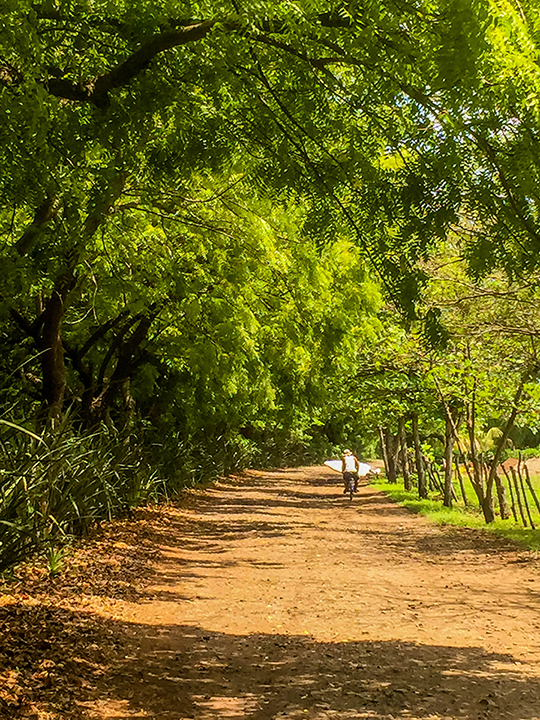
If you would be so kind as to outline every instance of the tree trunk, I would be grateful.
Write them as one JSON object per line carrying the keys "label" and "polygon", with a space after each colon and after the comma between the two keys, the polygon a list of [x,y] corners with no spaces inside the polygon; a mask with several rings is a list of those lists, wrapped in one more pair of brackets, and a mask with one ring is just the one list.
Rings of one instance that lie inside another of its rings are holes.
{"label": "tree trunk", "polygon": [[388,461],[388,467],[387,478],[389,483],[396,483],[397,479],[396,466],[396,461],[394,449],[393,444],[393,437],[388,428],[384,428],[384,434],[386,450]]}
{"label": "tree trunk", "polygon": [[123,427],[129,424],[134,412],[134,400],[131,394],[129,382],[134,371],[134,356],[146,338],[149,330],[157,314],[156,310],[147,315],[143,315],[130,336],[118,347],[118,357],[114,371],[106,383],[103,391],[95,403],[96,419],[102,420],[111,407],[115,397],[121,394],[124,402],[124,412]]}
{"label": "tree trunk", "polygon": [[[45,301],[43,312],[27,329],[41,351],[40,359],[43,385],[42,394],[44,407],[50,420],[54,423],[62,414],[66,385],[65,357],[61,330],[68,297],[76,282],[75,269],[86,242],[90,239],[107,216],[108,212],[121,193],[126,176],[124,173],[117,173],[110,182],[104,194],[87,217],[81,231],[73,236],[73,245],[70,252],[66,255],[66,267],[57,279],[50,297]],[[47,197],[36,211],[33,223],[16,243],[15,248],[19,255],[24,256],[30,251],[41,227],[53,219],[61,199],[52,195]]]}
{"label": "tree trunk", "polygon": [[453,466],[453,458],[454,436],[452,418],[448,416],[450,411],[448,408],[445,415],[446,419],[445,432],[445,459],[444,492],[443,505],[450,508],[452,507],[453,495],[454,493],[452,484]]}
{"label": "tree trunk", "polygon": [[49,418],[54,421],[62,414],[66,383],[66,373],[61,334],[61,325],[65,310],[64,297],[55,290],[47,302],[42,317],[42,326],[40,340],[41,347],[43,351],[41,355],[41,362],[43,386],[42,392],[44,404]]}
{"label": "tree trunk", "polygon": [[389,468],[389,461],[386,442],[385,431],[381,426],[378,426],[379,438],[380,443],[381,447],[381,451],[384,463],[386,477],[388,480],[390,471]]}
{"label": "tree trunk", "polygon": [[516,504],[514,496],[514,493],[512,485],[512,479],[508,472],[503,463],[501,466],[508,483],[509,492],[510,492],[511,507],[513,518],[517,524],[518,520],[516,509]]}
{"label": "tree trunk", "polygon": [[492,498],[486,501],[482,466],[477,454],[475,431],[475,402],[473,393],[473,402],[466,407],[467,412],[466,419],[470,448],[470,454],[473,471],[470,476],[471,482],[479,503],[479,507],[483,510],[485,505],[488,509],[492,503]]}
{"label": "tree trunk", "polygon": [[410,491],[412,487],[408,458],[408,450],[405,429],[405,419],[402,417],[399,418],[398,435],[401,459],[401,464],[404,481],[404,486],[405,490]]}
{"label": "tree trunk", "polygon": [[131,391],[131,379],[127,378],[122,385],[122,392],[125,415],[122,430],[124,431],[128,429],[132,422],[135,412],[136,403]]}
{"label": "tree trunk", "polygon": [[399,434],[399,430],[396,435],[391,435],[391,442],[393,450],[392,454],[393,458],[393,463],[395,470],[396,482],[397,480],[397,476],[400,474],[401,470],[400,445]]}
{"label": "tree trunk", "polygon": [[431,488],[438,492],[442,494],[444,493],[444,489],[437,472],[430,461],[426,461],[426,464],[429,477],[430,478]]}
{"label": "tree trunk", "polygon": [[495,521],[495,514],[494,510],[492,493],[486,493],[483,499],[481,508],[484,516],[485,522],[489,524]]}
{"label": "tree trunk", "polygon": [[510,512],[508,504],[506,497],[506,492],[500,476],[497,471],[495,474],[495,483],[497,492],[500,514],[502,519],[508,519],[510,516]]}
{"label": "tree trunk", "polygon": [[416,468],[418,480],[418,494],[421,499],[425,499],[428,497],[428,493],[425,470],[420,441],[418,419],[418,414],[412,414],[412,422],[413,438],[415,450]]}
{"label": "tree trunk", "polygon": [[524,527],[528,527],[524,512],[523,507],[519,485],[518,477],[514,466],[510,466],[510,471],[513,479],[514,489],[520,514],[522,521]]}
{"label": "tree trunk", "polygon": [[461,493],[465,507],[469,506],[468,505],[468,499],[466,493],[462,475],[460,468],[460,461],[461,455],[459,452],[455,459],[456,474],[459,482]]}
{"label": "tree trunk", "polygon": [[523,475],[521,471],[521,462],[522,461],[518,462],[517,470],[519,478],[521,490],[522,490],[523,502],[527,512],[527,514],[531,528],[534,530],[536,529],[531,513],[526,490],[525,484],[523,480]]}
{"label": "tree trunk", "polygon": [[482,468],[478,458],[476,443],[475,422],[475,409],[474,398],[472,403],[467,405],[467,417],[466,421],[469,439],[470,451],[470,455],[473,468],[473,485],[481,507],[484,501],[484,489]]}

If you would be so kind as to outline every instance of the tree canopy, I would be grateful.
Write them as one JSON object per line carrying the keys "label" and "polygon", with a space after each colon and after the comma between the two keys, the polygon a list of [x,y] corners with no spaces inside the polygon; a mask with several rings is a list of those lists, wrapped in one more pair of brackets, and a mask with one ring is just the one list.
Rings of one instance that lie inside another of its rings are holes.
{"label": "tree canopy", "polygon": [[375,425],[384,405],[367,414],[358,412],[366,386],[361,371],[371,372],[371,389],[381,397],[380,368],[394,367],[387,384],[389,407],[399,415],[404,405],[434,404],[425,372],[426,341],[441,345],[459,319],[430,297],[431,257],[456,236],[464,274],[472,284],[493,276],[502,284],[534,276],[538,260],[538,12],[533,3],[508,0],[423,0],[263,2],[199,2],[80,0],[8,0],[4,5],[5,31],[0,35],[0,213],[2,272],[0,298],[2,402],[12,420],[35,420],[38,428],[58,425],[69,407],[80,427],[144,428],[173,442],[252,442],[278,437],[314,439],[318,432],[336,444],[361,421]]}

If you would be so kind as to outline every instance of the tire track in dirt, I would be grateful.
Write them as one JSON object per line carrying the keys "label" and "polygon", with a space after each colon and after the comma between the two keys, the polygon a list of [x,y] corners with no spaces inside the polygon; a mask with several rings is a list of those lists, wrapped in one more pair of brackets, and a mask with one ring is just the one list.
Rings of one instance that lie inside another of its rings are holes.
{"label": "tire track in dirt", "polygon": [[171,510],[173,520],[166,534],[155,534],[164,554],[157,567],[157,583],[148,590],[143,602],[124,602],[117,622],[128,639],[129,651],[122,665],[107,677],[89,709],[95,718],[219,719],[358,718],[487,719],[540,720],[540,565],[534,556],[483,533],[465,529],[441,528],[394,505],[367,485],[362,487],[352,503],[340,493],[339,476],[322,467],[268,472],[254,471],[193,497],[187,506]]}

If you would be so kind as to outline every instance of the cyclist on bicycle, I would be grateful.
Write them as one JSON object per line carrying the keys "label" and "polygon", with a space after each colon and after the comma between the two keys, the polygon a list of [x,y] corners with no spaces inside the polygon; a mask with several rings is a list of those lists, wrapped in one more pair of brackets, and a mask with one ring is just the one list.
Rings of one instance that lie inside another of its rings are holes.
{"label": "cyclist on bicycle", "polygon": [[351,450],[347,449],[343,451],[342,460],[342,468],[344,488],[344,494],[348,493],[349,484],[354,481],[354,490],[356,493],[358,481],[359,462],[358,460]]}

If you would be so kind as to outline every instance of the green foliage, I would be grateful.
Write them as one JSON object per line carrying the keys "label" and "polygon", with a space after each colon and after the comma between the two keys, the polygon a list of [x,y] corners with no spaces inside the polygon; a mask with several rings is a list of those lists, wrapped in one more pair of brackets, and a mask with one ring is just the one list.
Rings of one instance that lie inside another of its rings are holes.
{"label": "green foliage", "polygon": [[[9,440],[4,528],[16,523],[21,554],[35,546],[44,531],[98,520],[153,495],[167,476],[169,490],[245,465],[312,459],[342,443],[373,448],[378,424],[394,428],[400,418],[419,413],[424,440],[441,433],[445,398],[458,411],[473,404],[482,430],[503,423],[521,381],[520,419],[533,428],[540,397],[535,373],[536,341],[494,323],[501,313],[515,331],[520,315],[504,285],[508,278],[517,303],[537,301],[536,288],[515,290],[523,277],[537,270],[540,213],[538,206],[538,16],[532,3],[432,0],[410,5],[388,0],[341,6],[317,0],[185,3],[157,1],[48,3],[4,2],[5,32],[0,39],[0,259],[0,401],[6,421],[34,431],[46,443],[35,447],[30,436]],[[429,258],[453,244],[462,262],[448,286],[436,279]],[[483,290],[481,299],[464,300],[455,288],[472,277]],[[134,456],[132,437],[141,437],[143,461]],[[61,424],[69,407],[74,424],[68,433]],[[161,461],[146,454],[160,447]],[[28,500],[44,495],[46,507]]]}
{"label": "green foliage", "polygon": [[507,451],[507,457],[513,457],[518,458],[520,457],[524,460],[540,457],[540,445],[535,447],[530,447],[521,449],[511,450]]}
{"label": "green foliage", "polygon": [[57,577],[62,571],[64,564],[64,548],[51,545],[46,550],[45,555],[47,562],[47,568],[49,573],[49,577],[52,578]]}

